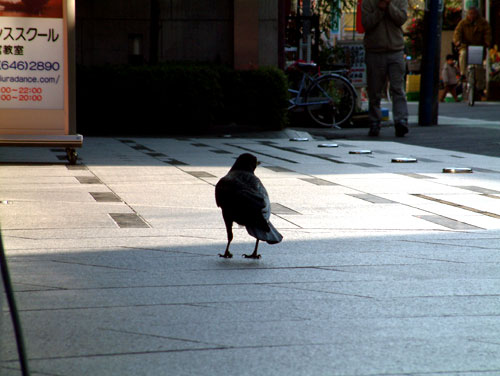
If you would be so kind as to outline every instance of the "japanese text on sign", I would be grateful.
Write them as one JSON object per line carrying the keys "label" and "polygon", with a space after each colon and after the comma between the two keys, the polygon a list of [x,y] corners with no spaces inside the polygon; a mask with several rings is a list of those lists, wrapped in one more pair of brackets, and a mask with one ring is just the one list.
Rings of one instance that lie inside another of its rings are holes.
{"label": "japanese text on sign", "polygon": [[21,109],[60,109],[64,108],[63,39],[63,20],[55,18],[13,17],[0,17],[2,22],[0,28],[0,108]]}

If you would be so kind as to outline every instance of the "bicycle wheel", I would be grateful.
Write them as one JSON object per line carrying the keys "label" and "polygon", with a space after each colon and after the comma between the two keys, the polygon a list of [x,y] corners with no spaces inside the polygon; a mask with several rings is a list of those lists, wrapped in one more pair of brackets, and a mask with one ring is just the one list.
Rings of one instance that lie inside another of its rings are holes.
{"label": "bicycle wheel", "polygon": [[476,93],[475,92],[475,71],[474,67],[469,68],[467,86],[467,93],[468,105],[470,106],[474,106]]}
{"label": "bicycle wheel", "polygon": [[340,126],[349,120],[354,113],[356,97],[355,91],[349,80],[342,76],[334,74],[321,77],[310,86],[306,94],[306,100],[307,110],[311,118],[318,124],[324,127],[335,127],[340,128]]}

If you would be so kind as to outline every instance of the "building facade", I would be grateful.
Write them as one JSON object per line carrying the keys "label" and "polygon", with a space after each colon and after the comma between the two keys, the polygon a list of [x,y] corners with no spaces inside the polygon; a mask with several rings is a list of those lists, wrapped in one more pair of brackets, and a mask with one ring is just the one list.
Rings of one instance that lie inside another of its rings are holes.
{"label": "building facade", "polygon": [[84,65],[139,63],[150,63],[170,61],[190,61],[219,62],[242,69],[265,65],[281,66],[282,62],[284,18],[284,0],[112,0],[103,1],[95,0],[76,0],[76,55],[77,63]]}

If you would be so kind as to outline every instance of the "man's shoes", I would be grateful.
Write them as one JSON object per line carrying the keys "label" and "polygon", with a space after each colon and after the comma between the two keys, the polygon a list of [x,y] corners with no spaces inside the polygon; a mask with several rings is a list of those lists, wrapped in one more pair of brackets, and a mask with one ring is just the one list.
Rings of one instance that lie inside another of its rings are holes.
{"label": "man's shoes", "polygon": [[378,123],[373,123],[370,128],[368,135],[371,137],[375,137],[379,136],[380,130],[380,124]]}
{"label": "man's shoes", "polygon": [[400,122],[396,123],[395,124],[395,133],[396,137],[404,137],[409,131],[409,130],[406,123]]}

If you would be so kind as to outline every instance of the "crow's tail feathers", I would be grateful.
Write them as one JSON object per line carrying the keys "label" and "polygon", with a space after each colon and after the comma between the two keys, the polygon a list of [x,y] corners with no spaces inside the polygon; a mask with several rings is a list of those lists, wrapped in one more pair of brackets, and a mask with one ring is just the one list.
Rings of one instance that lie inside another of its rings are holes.
{"label": "crow's tail feathers", "polygon": [[280,242],[284,238],[273,225],[269,221],[268,223],[269,227],[269,231],[265,231],[254,227],[247,226],[246,228],[248,233],[255,238],[260,240],[265,241],[269,244],[276,244]]}

